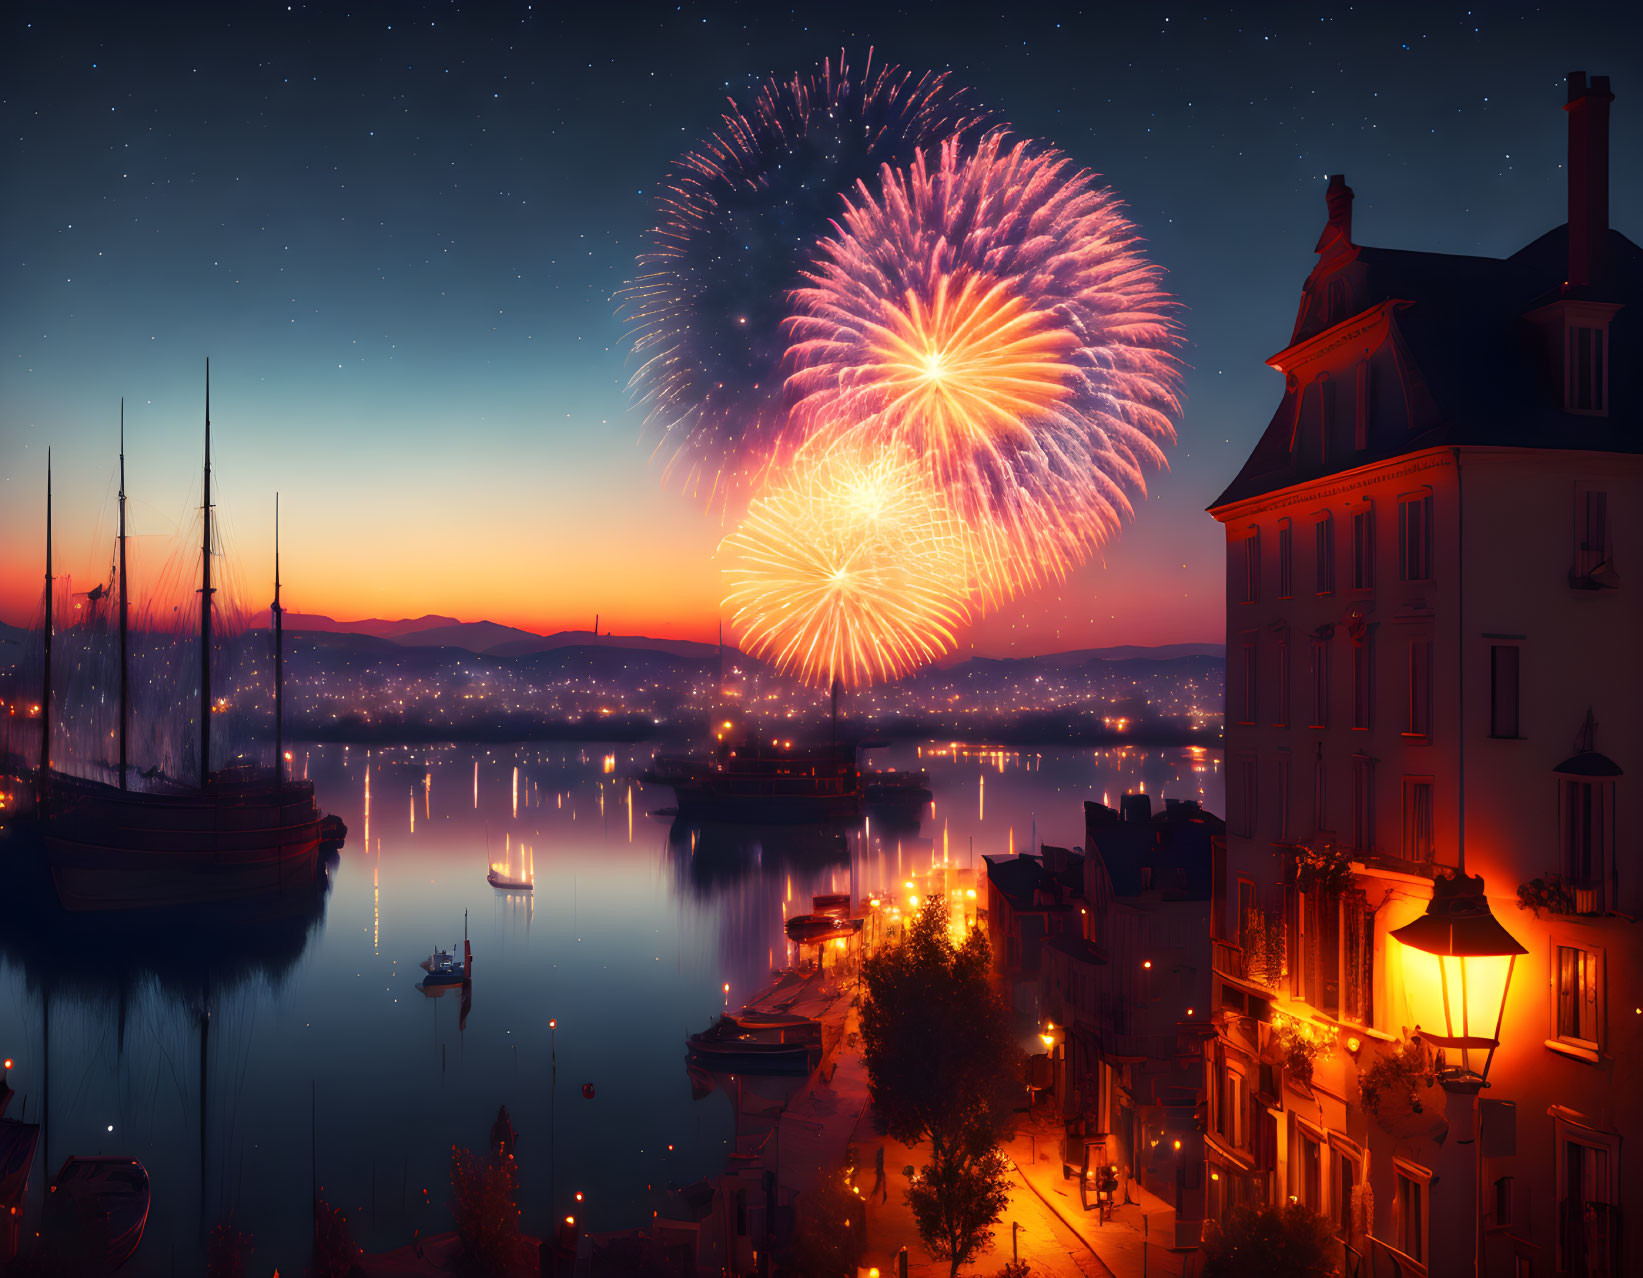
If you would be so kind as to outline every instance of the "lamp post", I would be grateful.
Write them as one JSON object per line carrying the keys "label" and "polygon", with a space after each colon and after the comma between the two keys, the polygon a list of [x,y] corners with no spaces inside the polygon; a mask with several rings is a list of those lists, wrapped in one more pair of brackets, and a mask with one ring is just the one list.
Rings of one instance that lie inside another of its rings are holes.
{"label": "lamp post", "polygon": [[1434,1045],[1459,1050],[1459,1065],[1446,1065],[1437,1078],[1448,1095],[1465,1098],[1466,1130],[1460,1134],[1456,1145],[1474,1145],[1474,1274],[1483,1274],[1482,1173],[1479,1135],[1479,1097],[1500,1038],[1505,1001],[1516,956],[1528,952],[1493,916],[1485,896],[1483,878],[1458,871],[1435,878],[1431,900],[1424,915],[1390,934],[1401,946],[1406,997],[1413,1025]]}

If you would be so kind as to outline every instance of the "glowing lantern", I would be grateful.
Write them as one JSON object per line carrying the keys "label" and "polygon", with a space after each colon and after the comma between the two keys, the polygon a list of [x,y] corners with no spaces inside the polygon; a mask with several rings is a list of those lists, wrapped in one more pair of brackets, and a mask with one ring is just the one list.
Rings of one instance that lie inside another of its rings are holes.
{"label": "glowing lantern", "polygon": [[[1461,1064],[1456,1073],[1484,1079],[1499,1037],[1507,990],[1516,956],[1528,952],[1494,917],[1485,898],[1482,877],[1456,873],[1434,879],[1432,898],[1423,916],[1390,933],[1401,944],[1405,989],[1412,1023],[1435,1045],[1460,1049]],[[1474,1052],[1484,1052],[1480,1069],[1473,1069]]]}

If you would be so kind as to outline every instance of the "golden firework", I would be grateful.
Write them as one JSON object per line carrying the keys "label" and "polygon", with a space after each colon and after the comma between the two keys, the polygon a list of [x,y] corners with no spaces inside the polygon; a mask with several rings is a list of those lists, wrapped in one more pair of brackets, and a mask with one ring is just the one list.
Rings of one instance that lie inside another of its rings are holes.
{"label": "golden firework", "polygon": [[724,603],[746,650],[784,672],[826,688],[836,679],[849,687],[895,678],[952,650],[957,630],[968,618],[965,536],[942,491],[908,450],[896,448],[866,451],[838,442],[806,447],[752,505],[738,528],[722,543],[728,592]]}

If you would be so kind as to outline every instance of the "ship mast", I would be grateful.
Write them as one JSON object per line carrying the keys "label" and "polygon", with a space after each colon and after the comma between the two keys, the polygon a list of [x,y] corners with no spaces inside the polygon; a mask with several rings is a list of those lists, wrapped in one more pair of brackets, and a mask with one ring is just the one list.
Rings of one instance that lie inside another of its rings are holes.
{"label": "ship mast", "polygon": [[274,674],[275,768],[276,788],[283,784],[284,775],[283,760],[283,611],[280,602],[279,543],[279,496],[276,492],[274,534],[274,554],[275,586],[272,616],[274,643]]}
{"label": "ship mast", "polygon": [[120,669],[119,774],[119,785],[122,790],[128,789],[127,762],[129,692],[128,647],[128,610],[129,604],[127,584],[125,462],[123,439],[123,400],[122,396],[120,414],[119,550]]}
{"label": "ship mast", "polygon": [[209,769],[211,692],[210,669],[211,639],[211,601],[213,590],[211,583],[211,510],[209,384],[209,358],[206,362],[205,436],[205,459],[203,475],[203,546],[200,633],[201,638],[200,783],[202,790],[209,785]]}
{"label": "ship mast", "polygon": [[46,507],[46,538],[43,689],[40,712],[41,716],[41,743],[40,768],[41,798],[44,799],[49,778],[49,755],[51,732],[53,599],[54,580],[52,569],[52,495],[51,452],[48,447],[48,461]]}

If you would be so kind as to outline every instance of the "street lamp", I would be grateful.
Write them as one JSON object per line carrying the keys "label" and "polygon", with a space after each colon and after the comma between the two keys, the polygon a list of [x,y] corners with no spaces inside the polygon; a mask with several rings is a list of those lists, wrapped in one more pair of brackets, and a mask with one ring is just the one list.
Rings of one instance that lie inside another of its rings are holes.
{"label": "street lamp", "polygon": [[[1516,956],[1528,952],[1494,917],[1485,898],[1482,878],[1456,870],[1434,878],[1432,897],[1423,916],[1389,934],[1401,943],[1406,996],[1413,1023],[1425,1038],[1439,1046],[1459,1049],[1461,1064],[1443,1069],[1438,1080],[1445,1092],[1467,1103],[1457,1107],[1452,1131],[1459,1149],[1471,1144],[1474,1151],[1472,1193],[1476,1223],[1472,1232],[1472,1273],[1480,1278],[1484,1272],[1483,1185],[1479,1095],[1499,1040],[1506,996]],[[1474,1052],[1483,1052],[1481,1068],[1473,1069]]]}
{"label": "street lamp", "polygon": [[[1482,1087],[1498,1042],[1506,995],[1516,956],[1528,952],[1494,917],[1485,898],[1482,878],[1458,872],[1434,879],[1432,900],[1421,917],[1391,933],[1401,944],[1405,989],[1413,1024],[1432,1044],[1460,1050],[1460,1065],[1445,1072],[1453,1083]],[[1474,1068],[1474,1053],[1482,1052],[1481,1068]]]}

